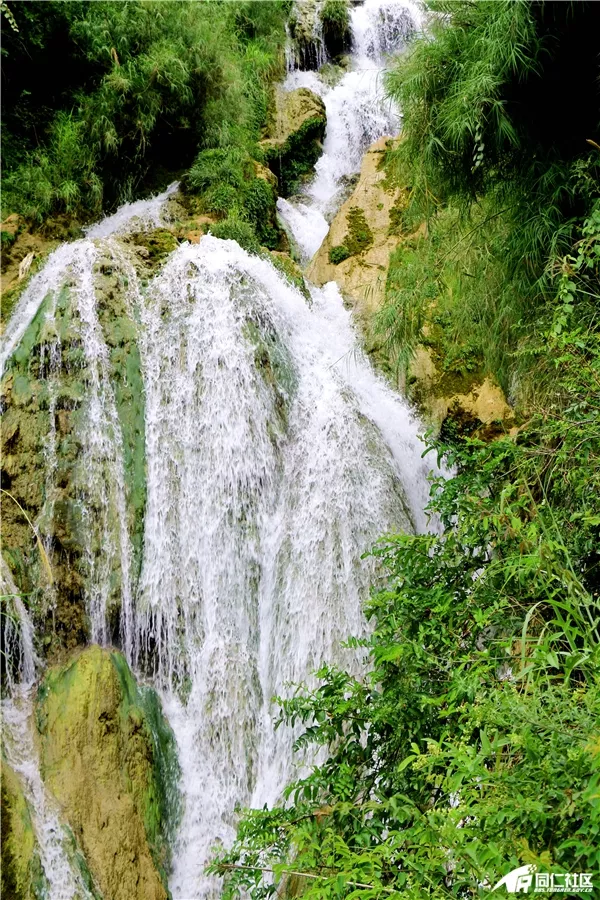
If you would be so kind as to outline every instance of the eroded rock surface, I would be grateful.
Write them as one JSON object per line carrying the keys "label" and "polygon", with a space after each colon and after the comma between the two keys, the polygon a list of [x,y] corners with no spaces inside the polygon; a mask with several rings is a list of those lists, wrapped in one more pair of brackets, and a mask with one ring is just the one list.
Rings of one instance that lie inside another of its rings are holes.
{"label": "eroded rock surface", "polygon": [[383,300],[390,254],[399,241],[394,231],[395,212],[405,206],[405,193],[391,185],[381,167],[381,160],[391,139],[383,137],[370,147],[364,157],[358,183],[331,223],[330,230],[308,269],[307,277],[320,286],[335,279],[345,297],[349,299],[359,315],[370,317],[379,309]]}
{"label": "eroded rock surface", "polygon": [[50,670],[39,688],[37,710],[42,774],[47,787],[57,799],[104,897],[113,900],[167,900],[166,871],[169,860],[168,836],[177,814],[176,782],[177,768],[173,737],[164,720],[154,691],[138,688],[122,654],[91,645],[66,666]]}

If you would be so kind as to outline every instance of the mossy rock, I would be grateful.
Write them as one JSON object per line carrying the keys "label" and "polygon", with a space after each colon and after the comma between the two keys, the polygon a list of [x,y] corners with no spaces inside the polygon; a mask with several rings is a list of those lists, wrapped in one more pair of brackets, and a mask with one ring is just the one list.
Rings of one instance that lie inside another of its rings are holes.
{"label": "mossy rock", "polygon": [[[44,301],[7,364],[0,389],[4,411],[2,419],[2,484],[16,500],[6,499],[3,505],[3,552],[20,590],[32,595],[32,607],[39,632],[45,633],[45,652],[50,656],[86,642],[88,630],[85,606],[85,582],[89,556],[81,521],[82,499],[86,497],[87,473],[83,452],[83,429],[87,427],[90,371],[83,347],[80,322],[65,272],[65,287],[56,295],[54,316],[48,317],[50,296]],[[132,319],[125,300],[125,275],[109,255],[100,259],[94,274],[96,309],[108,353],[109,375],[117,410],[121,434],[128,531],[134,549],[132,578],[136,577],[140,565],[146,491],[144,397],[136,322]],[[54,590],[46,592],[36,539],[21,509],[35,522],[48,550],[54,581]],[[119,571],[114,570],[108,606],[111,628],[118,629],[121,596]],[[148,236],[157,258],[178,243],[172,234],[163,232]],[[50,435],[54,449],[54,471],[51,480],[45,479]],[[87,506],[94,512],[96,500],[91,495]],[[94,551],[98,556],[106,551],[100,545]],[[49,360],[52,354],[53,366],[49,375]]]}
{"label": "mossy rock", "polygon": [[289,196],[295,192],[299,184],[313,169],[322,152],[322,144],[326,128],[326,118],[325,107],[320,97],[304,87],[287,93],[280,91],[276,94],[276,113],[270,137],[260,143],[265,163],[277,177],[281,196]]}
{"label": "mossy rock", "polygon": [[268,258],[272,263],[285,277],[293,286],[297,288],[306,300],[311,303],[311,296],[307,284],[300,267],[287,253],[272,251],[268,253]]}
{"label": "mossy rock", "polygon": [[1,760],[1,896],[15,900],[42,900],[44,884],[44,879],[37,848],[37,844],[28,803],[23,793],[18,776],[6,762]]}
{"label": "mossy rock", "polygon": [[254,349],[254,357],[257,370],[273,394],[275,418],[271,425],[271,436],[274,442],[286,431],[290,406],[297,389],[297,375],[291,355],[274,330],[266,320],[249,318],[245,324],[244,329],[246,336]]}
{"label": "mossy rock", "polygon": [[158,269],[165,262],[168,257],[178,246],[178,242],[173,232],[167,229],[158,229],[154,231],[137,233],[134,237],[134,242],[137,246],[146,249],[148,254],[146,258],[149,266],[153,269]]}
{"label": "mossy rock", "polygon": [[177,791],[178,769],[174,738],[163,716],[155,692],[137,685],[122,654],[91,645],[67,665],[49,670],[39,689],[36,710],[42,774],[46,784],[58,801],[88,866],[104,897],[114,900],[166,900],[168,893],[166,878],[170,860],[170,841],[180,813]]}

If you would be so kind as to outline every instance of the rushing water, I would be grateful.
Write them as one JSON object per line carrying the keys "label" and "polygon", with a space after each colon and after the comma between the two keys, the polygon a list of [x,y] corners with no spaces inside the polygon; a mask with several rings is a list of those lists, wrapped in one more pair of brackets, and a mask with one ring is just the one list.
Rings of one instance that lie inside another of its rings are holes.
{"label": "rushing water", "polygon": [[[364,355],[335,283],[311,291],[311,303],[265,260],[248,254],[235,243],[205,236],[199,245],[182,244],[155,277],[143,281],[121,236],[163,223],[171,188],[155,199],[128,205],[88,230],[85,239],[57,249],[26,289],[3,336],[2,362],[10,357],[45,298],[47,342],[40,358],[51,409],[63,375],[58,323],[60,288],[68,282],[73,326],[86,365],[86,400],[77,435],[83,449],[75,477],[86,538],[85,597],[94,641],[109,641],[108,608],[118,582],[121,602],[121,644],[133,668],[159,690],[179,748],[184,815],[175,848],[171,887],[175,900],[216,896],[218,883],[203,872],[212,844],[233,840],[237,805],[275,803],[295,770],[289,729],[274,730],[272,696],[289,691],[288,684],[308,679],[324,659],[359,670],[360,658],[339,646],[344,637],[365,632],[361,606],[377,573],[373,561],[361,557],[384,531],[426,529],[427,472],[417,426],[403,400],[375,373]],[[280,212],[307,260],[319,247],[347,176],[357,173],[366,146],[383,134],[397,132],[398,114],[381,97],[381,73],[386,53],[401,48],[419,18],[409,4],[368,0],[351,11],[354,45],[351,69],[334,88],[326,88],[315,73],[290,72],[286,87],[307,84],[323,94],[329,117],[324,152],[302,197],[279,203]],[[123,440],[97,298],[99,271],[107,256],[119,276],[126,314],[136,323],[144,389],[147,492],[141,574],[136,582],[128,520]],[[4,707],[7,754],[26,786],[26,796],[36,810],[36,829],[50,900],[77,896],[79,878],[64,849],[63,834],[40,777],[30,727],[30,692],[36,670],[31,625],[21,601],[15,598],[15,627],[9,635],[9,655],[20,661],[20,677]],[[46,438],[45,515],[51,516],[56,470],[56,435],[52,429]]]}
{"label": "rushing water", "polygon": [[383,77],[387,55],[402,49],[409,38],[422,23],[422,14],[417,4],[398,0],[365,0],[365,4],[354,6],[351,11],[352,51],[349,70],[333,88],[323,82],[317,72],[294,69],[289,73],[285,83],[287,89],[306,87],[320,95],[325,103],[327,118],[327,128],[322,155],[315,166],[316,174],[297,198],[278,200],[278,212],[286,227],[291,231],[303,261],[308,261],[318,249],[328,230],[328,223],[341,204],[344,188],[350,178],[359,172],[363,155],[367,148],[381,136],[398,134],[400,124],[399,111],[385,95]]}
{"label": "rushing water", "polygon": [[34,736],[33,711],[34,684],[39,664],[34,648],[34,629],[27,611],[5,563],[1,560],[0,577],[0,589],[6,605],[2,638],[2,650],[5,659],[14,665],[7,667],[7,696],[1,701],[3,754],[19,779],[32,821],[44,883],[42,887],[44,894],[52,900],[93,900],[88,890],[76,864],[72,839],[61,824],[58,806],[45,787],[41,776],[37,749]]}

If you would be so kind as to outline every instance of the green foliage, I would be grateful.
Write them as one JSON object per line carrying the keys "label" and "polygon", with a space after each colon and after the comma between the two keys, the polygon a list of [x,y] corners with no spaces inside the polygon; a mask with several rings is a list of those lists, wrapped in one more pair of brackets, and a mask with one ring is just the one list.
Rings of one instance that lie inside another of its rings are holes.
{"label": "green foliage", "polygon": [[225,240],[234,240],[243,248],[251,253],[258,253],[260,250],[260,245],[254,229],[251,224],[234,215],[233,215],[210,226],[210,233],[215,237]]}
{"label": "green foliage", "polygon": [[342,244],[330,248],[328,256],[330,263],[337,265],[347,259],[352,255],[350,251],[346,245]]}
{"label": "green foliage", "polygon": [[73,212],[82,208],[98,213],[101,209],[103,194],[102,183],[96,171],[96,157],[83,138],[84,127],[82,122],[77,122],[71,114],[59,113],[50,128],[48,144],[45,149],[33,154],[28,161],[7,175],[3,187],[9,198],[9,203],[25,217],[40,222],[44,216],[57,209]]}
{"label": "green foliage", "polygon": [[[282,71],[282,54],[289,3],[284,0],[269,3],[138,0],[59,3],[34,1],[14,7],[19,31],[4,41],[5,123],[3,146],[8,182],[4,198],[5,209],[21,211],[34,218],[65,209],[95,214],[102,199],[110,206],[140,193],[149,168],[160,166],[173,173],[188,166],[199,148],[253,147],[266,120],[269,82]],[[55,51],[60,54],[61,66],[56,65]],[[31,58],[36,58],[35,71],[31,71]],[[90,171],[97,179],[90,184]]]}
{"label": "green foliage", "polygon": [[350,20],[347,0],[325,0],[319,14],[323,29],[323,36],[326,47],[331,56],[335,57],[349,49],[351,38]]}
{"label": "green foliage", "polygon": [[[440,295],[453,298],[452,332],[473,336],[485,364],[506,390],[525,375],[514,352],[523,335],[533,332],[546,304],[552,302],[548,265],[551,260],[566,253],[574,230],[589,213],[599,190],[599,156],[586,140],[597,131],[596,54],[589,32],[596,24],[593,4],[546,4],[507,0],[445,3],[430,3],[441,15],[432,22],[432,38],[417,40],[386,77],[388,90],[403,110],[403,139],[387,156],[388,171],[401,186],[409,185],[410,201],[403,218],[412,227],[425,218],[438,251],[430,267]],[[389,305],[396,308],[397,339],[414,331],[401,321],[406,307],[391,293]],[[569,109],[569,123],[556,128],[552,121],[552,108]],[[418,290],[415,303],[422,309],[431,299]],[[396,345],[401,358],[411,354],[410,343]],[[421,284],[419,272],[411,280]],[[386,327],[390,340],[395,332]]]}
{"label": "green foliage", "polygon": [[431,244],[423,238],[408,244],[401,244],[391,253],[386,283],[385,302],[376,317],[376,330],[383,336],[388,353],[399,370],[405,369],[418,343],[423,340],[423,327],[428,306],[437,298],[437,288],[435,274],[432,265],[432,253]]}
{"label": "green foliage", "polygon": [[[266,897],[286,887],[307,897],[379,896],[391,892],[408,899],[485,896],[496,881],[519,864],[535,864],[543,871],[596,873],[600,864],[600,585],[598,548],[600,544],[600,347],[597,313],[600,290],[600,210],[597,206],[569,255],[557,260],[552,275],[557,301],[553,315],[523,351],[535,360],[540,384],[539,403],[517,438],[436,446],[456,474],[434,481],[430,509],[440,520],[439,534],[386,536],[372,551],[388,575],[386,587],[374,594],[365,611],[374,626],[369,638],[348,643],[351,648],[364,647],[371,669],[360,678],[328,665],[317,673],[319,684],[281,700],[281,726],[304,726],[295,749],[326,748],[327,758],[286,790],[284,805],[245,813],[233,850],[216,858],[212,870],[225,873],[225,897]],[[275,871],[274,884],[262,869]]]}
{"label": "green foliage", "polygon": [[256,166],[249,154],[242,149],[233,147],[225,149],[213,149],[200,152],[185,179],[185,187],[190,192],[200,194],[203,210],[225,217],[237,218],[250,225],[259,244],[274,249],[279,245],[280,234],[276,218],[276,193],[272,185],[263,178],[257,177],[255,173]]}

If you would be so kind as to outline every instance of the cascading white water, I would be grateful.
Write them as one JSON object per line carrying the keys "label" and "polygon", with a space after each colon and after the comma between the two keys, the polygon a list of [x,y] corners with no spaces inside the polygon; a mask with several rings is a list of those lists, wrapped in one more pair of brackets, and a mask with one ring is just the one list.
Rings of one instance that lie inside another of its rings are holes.
{"label": "cascading white water", "polygon": [[365,0],[365,4],[353,6],[351,13],[352,49],[350,69],[335,87],[326,86],[316,72],[293,70],[283,85],[289,90],[304,86],[320,95],[326,105],[327,125],[323,154],[315,166],[315,177],[304,187],[301,198],[278,199],[278,212],[285,225],[293,234],[304,262],[312,257],[327,233],[328,224],[340,205],[345,181],[359,171],[362,158],[367,148],[381,136],[398,134],[400,126],[399,111],[384,94],[383,75],[387,54],[399,52],[422,22],[422,14],[417,4],[406,0]]}
{"label": "cascading white water", "polygon": [[[132,550],[127,519],[123,443],[109,363],[109,352],[98,317],[96,293],[97,270],[101,257],[100,249],[92,240],[84,239],[57,249],[26,291],[12,321],[18,320],[19,327],[8,326],[4,345],[7,358],[18,333],[32,320],[44,300],[49,299],[43,325],[46,340],[42,345],[40,372],[48,390],[49,430],[45,442],[45,502],[40,518],[42,536],[51,532],[56,490],[56,398],[67,372],[63,371],[60,330],[57,318],[57,298],[64,286],[68,288],[71,322],[70,327],[80,346],[86,373],[86,393],[83,402],[85,413],[80,418],[76,436],[82,449],[75,465],[73,481],[77,491],[84,538],[85,600],[90,622],[92,640],[104,644],[109,641],[108,606],[117,575],[120,587],[121,624],[125,647],[129,650],[133,615]],[[106,249],[112,257],[110,243]]]}
{"label": "cascading white water", "polygon": [[179,186],[178,182],[172,182],[165,191],[149,199],[136,201],[123,205],[113,214],[85,229],[86,236],[92,239],[97,238],[107,238],[111,236],[136,231],[150,231],[160,227],[166,223],[165,210],[165,202],[177,192]]}
{"label": "cascading white water", "polygon": [[[312,307],[268,262],[249,255],[236,244],[207,237],[198,245],[178,249],[143,297],[141,350],[146,390],[148,489],[143,567],[137,607],[139,661],[150,655],[155,665],[155,682],[162,686],[165,708],[179,743],[185,811],[174,862],[173,897],[190,898],[214,892],[202,873],[212,842],[232,839],[235,803],[275,801],[291,774],[291,735],[274,732],[271,697],[289,682],[306,678],[323,660],[337,658],[340,638],[365,629],[360,610],[374,571],[360,556],[387,529],[411,530],[416,519],[421,526],[425,475],[416,428],[403,403],[374,373],[359,353],[350,317],[334,284],[313,293]],[[388,445],[377,426],[394,416],[396,432]]]}
{"label": "cascading white water", "polygon": [[[0,375],[47,295],[57,292],[63,284],[65,271],[70,267],[75,277],[81,276],[89,268],[87,255],[93,245],[87,240],[63,244],[51,253],[43,268],[35,274],[20,298],[3,333],[0,348]],[[178,189],[178,183],[174,182],[162,193],[148,199],[126,204],[114,213],[86,229],[86,236],[90,239],[107,238],[132,231],[149,231],[165,224],[165,203]]]}
{"label": "cascading white water", "polygon": [[0,591],[5,602],[2,650],[6,664],[6,695],[0,703],[2,722],[2,749],[4,757],[19,779],[32,821],[44,884],[39,887],[50,900],[94,900],[75,862],[73,841],[60,822],[58,806],[45,788],[41,775],[38,754],[34,739],[33,706],[34,685],[39,663],[34,647],[34,629],[27,610],[3,559],[0,563]]}

